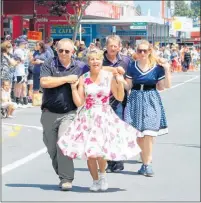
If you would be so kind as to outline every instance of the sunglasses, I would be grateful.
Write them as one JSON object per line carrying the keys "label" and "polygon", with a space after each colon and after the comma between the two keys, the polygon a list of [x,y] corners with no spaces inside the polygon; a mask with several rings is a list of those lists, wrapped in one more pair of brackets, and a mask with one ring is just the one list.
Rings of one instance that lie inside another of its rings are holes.
{"label": "sunglasses", "polygon": [[137,49],[137,52],[140,53],[144,52],[145,54],[148,53],[149,49]]}
{"label": "sunglasses", "polygon": [[60,54],[64,52],[66,53],[64,54],[69,54],[71,52],[69,50],[59,49],[58,51]]}

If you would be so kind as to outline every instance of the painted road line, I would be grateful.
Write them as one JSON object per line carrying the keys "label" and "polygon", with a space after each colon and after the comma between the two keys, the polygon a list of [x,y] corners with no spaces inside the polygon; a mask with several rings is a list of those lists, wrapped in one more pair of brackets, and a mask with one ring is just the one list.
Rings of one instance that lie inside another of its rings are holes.
{"label": "painted road line", "polygon": [[171,87],[168,89],[166,89],[159,92],[170,91],[172,89],[173,89],[180,86],[184,85],[189,82],[194,80],[200,77],[201,76],[196,76],[192,78],[183,82],[184,83],[180,83]]}
{"label": "painted road line", "polygon": [[[46,146],[45,148],[44,148],[29,155],[25,157],[24,158],[14,162],[14,163],[7,165],[4,167],[2,167],[2,175],[3,175],[12,170],[31,161],[41,155],[47,152]],[[182,85],[184,85],[189,82],[198,78],[200,76],[197,76],[195,77],[185,81],[184,82],[171,87],[170,89],[166,89],[169,90],[173,89]],[[3,123],[1,124],[9,125],[13,125],[25,127],[34,128],[41,130],[42,130],[42,127],[36,126],[23,125],[17,124]],[[167,90],[162,90],[165,91]]]}
{"label": "painted road line", "polygon": [[34,159],[43,154],[47,152],[47,150],[48,149],[44,148],[27,156],[19,160],[18,160],[11,164],[7,165],[4,167],[2,167],[2,175],[14,169],[19,167],[19,166],[23,165],[28,162],[29,162]]}
{"label": "painted road line", "polygon": [[2,125],[16,126],[21,127],[36,128],[34,129],[42,130],[42,127],[38,126],[34,126],[28,125],[19,124],[5,123],[3,121]]}

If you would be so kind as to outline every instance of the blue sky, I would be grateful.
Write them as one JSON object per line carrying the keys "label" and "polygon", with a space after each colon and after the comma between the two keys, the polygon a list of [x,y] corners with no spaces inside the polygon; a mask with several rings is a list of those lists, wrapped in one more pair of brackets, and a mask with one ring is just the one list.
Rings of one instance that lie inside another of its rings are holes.
{"label": "blue sky", "polygon": [[137,6],[139,3],[140,7],[141,5],[142,15],[147,15],[148,11],[149,8],[150,10],[150,14],[151,16],[155,16],[157,17],[159,16],[160,8],[160,1],[134,1],[135,6]]}

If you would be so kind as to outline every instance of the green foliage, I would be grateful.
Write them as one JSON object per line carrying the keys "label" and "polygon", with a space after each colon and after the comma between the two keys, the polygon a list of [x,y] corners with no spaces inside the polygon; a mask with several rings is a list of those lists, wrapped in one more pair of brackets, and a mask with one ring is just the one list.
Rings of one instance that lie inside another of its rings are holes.
{"label": "green foliage", "polygon": [[183,16],[190,17],[192,16],[192,12],[190,8],[186,2],[184,1],[175,1],[175,9],[174,16]]}
{"label": "green foliage", "polygon": [[191,16],[194,17],[200,17],[200,1],[191,1]]}
{"label": "green foliage", "polygon": [[166,3],[167,8],[170,8],[170,0],[167,0]]}

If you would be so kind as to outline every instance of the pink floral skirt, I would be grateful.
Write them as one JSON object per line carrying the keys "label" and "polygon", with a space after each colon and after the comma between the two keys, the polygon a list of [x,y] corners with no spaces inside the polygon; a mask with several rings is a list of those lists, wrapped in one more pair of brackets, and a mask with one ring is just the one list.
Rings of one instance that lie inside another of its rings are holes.
{"label": "pink floral skirt", "polygon": [[88,109],[84,107],[78,112],[74,120],[71,124],[66,130],[66,132],[62,135],[58,141],[58,144],[64,155],[69,157],[73,159],[77,158],[80,159],[84,159],[102,157],[107,160],[126,160],[130,159],[135,156],[141,151],[136,141],[138,131],[134,128],[123,121],[118,117],[110,106],[111,105],[94,105],[92,108]]}

